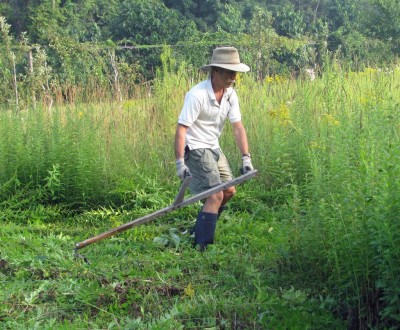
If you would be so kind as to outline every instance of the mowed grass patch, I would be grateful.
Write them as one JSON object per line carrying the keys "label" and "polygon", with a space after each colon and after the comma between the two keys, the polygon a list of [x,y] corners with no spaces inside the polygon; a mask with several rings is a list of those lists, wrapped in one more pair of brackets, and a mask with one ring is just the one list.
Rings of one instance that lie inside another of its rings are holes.
{"label": "mowed grass patch", "polygon": [[[2,305],[0,317],[6,328],[85,328],[178,328],[228,327],[255,328],[285,324],[314,324],[322,322],[339,325],[333,316],[319,308],[320,303],[305,292],[289,287],[275,288],[283,246],[280,240],[273,237],[269,228],[262,232],[262,236],[272,235],[267,241],[262,240],[257,225],[264,226],[263,221],[253,219],[250,215],[227,212],[226,217],[220,221],[217,243],[202,254],[192,247],[192,238],[178,230],[171,230],[172,226],[179,227],[181,220],[177,213],[168,219],[162,219],[89,246],[79,251],[90,263],[74,255],[74,243],[86,235],[106,228],[109,222],[97,227],[77,227],[70,224],[57,223],[45,225],[33,224],[29,227],[9,224],[2,227],[1,250],[1,297]],[[158,240],[161,236],[166,239],[162,245]],[[281,231],[278,224],[274,231]],[[317,319],[312,315],[319,314]]]}

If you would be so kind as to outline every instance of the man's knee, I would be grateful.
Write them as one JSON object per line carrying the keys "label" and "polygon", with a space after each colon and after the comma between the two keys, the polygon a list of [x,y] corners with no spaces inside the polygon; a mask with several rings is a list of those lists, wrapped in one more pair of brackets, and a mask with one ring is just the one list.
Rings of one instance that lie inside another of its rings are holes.
{"label": "man's knee", "polygon": [[223,191],[224,197],[225,199],[229,199],[233,197],[236,193],[236,188],[234,187],[230,187]]}
{"label": "man's knee", "polygon": [[221,191],[219,192],[218,192],[210,196],[209,199],[216,203],[221,203],[224,197],[224,193]]}

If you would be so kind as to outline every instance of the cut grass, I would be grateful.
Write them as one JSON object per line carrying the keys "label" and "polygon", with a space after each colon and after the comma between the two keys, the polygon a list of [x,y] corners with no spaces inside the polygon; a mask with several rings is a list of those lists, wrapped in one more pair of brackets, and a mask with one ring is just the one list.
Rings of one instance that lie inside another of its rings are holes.
{"label": "cut grass", "polygon": [[312,328],[329,324],[333,328],[343,328],[343,324],[328,312],[320,308],[321,302],[305,292],[284,285],[279,278],[279,267],[284,247],[280,237],[276,238],[275,234],[286,229],[280,224],[267,224],[245,212],[238,214],[227,212],[219,223],[217,242],[202,254],[192,247],[192,238],[175,231],[179,244],[170,239],[167,244],[159,245],[154,239],[161,236],[169,238],[171,226],[182,226],[182,214],[175,213],[171,217],[162,219],[97,243],[78,251],[89,259],[90,265],[74,256],[73,245],[79,240],[107,228],[111,223],[106,221],[97,227],[72,226],[71,222],[22,226],[8,223],[2,226],[0,271],[2,288],[0,298],[3,303],[0,312],[0,319],[5,328],[14,329],[20,328],[95,329],[106,328],[169,329],[232,328],[236,329],[267,328],[283,328],[300,325]]}

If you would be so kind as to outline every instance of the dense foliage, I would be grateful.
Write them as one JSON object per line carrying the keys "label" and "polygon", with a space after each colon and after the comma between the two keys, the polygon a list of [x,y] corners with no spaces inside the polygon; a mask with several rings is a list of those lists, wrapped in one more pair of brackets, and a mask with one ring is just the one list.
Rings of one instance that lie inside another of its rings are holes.
{"label": "dense foliage", "polygon": [[163,45],[171,45],[178,63],[186,62],[197,68],[208,60],[211,49],[218,45],[233,45],[246,51],[245,59],[260,80],[271,74],[297,74],[305,68],[323,69],[328,57],[334,57],[356,69],[389,62],[399,54],[399,31],[400,17],[398,0],[363,0],[265,1],[249,0],[245,1],[141,0],[108,1],[80,0],[51,0],[41,1],[3,0],[0,6],[0,67],[2,86],[9,86],[13,84],[21,90],[31,89],[30,97],[13,91],[14,97],[2,87],[0,95],[0,103],[24,102],[35,102],[31,95],[39,92],[46,97],[70,100],[83,86],[95,89],[113,86],[112,94],[120,99],[133,93],[123,88],[126,81],[145,82],[155,77],[155,68],[159,66]]}

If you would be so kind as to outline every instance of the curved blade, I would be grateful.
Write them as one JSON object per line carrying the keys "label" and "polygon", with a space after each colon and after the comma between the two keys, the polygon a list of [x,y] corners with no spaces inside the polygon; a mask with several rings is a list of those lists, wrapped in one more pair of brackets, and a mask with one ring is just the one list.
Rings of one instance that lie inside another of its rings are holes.
{"label": "curved blade", "polygon": [[179,191],[172,205],[173,206],[180,204],[183,200],[185,195],[186,190],[190,183],[192,179],[192,177],[190,176],[186,176],[184,179]]}

